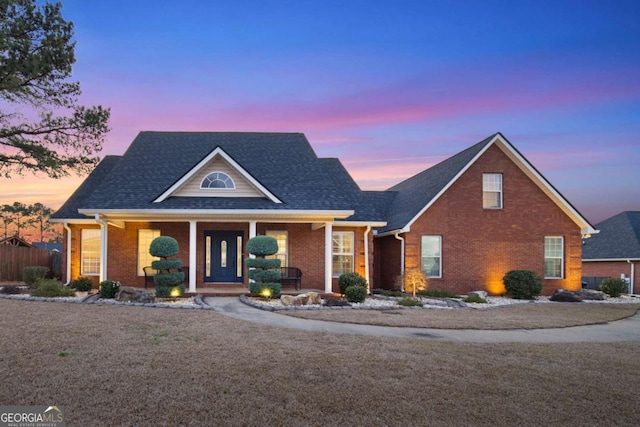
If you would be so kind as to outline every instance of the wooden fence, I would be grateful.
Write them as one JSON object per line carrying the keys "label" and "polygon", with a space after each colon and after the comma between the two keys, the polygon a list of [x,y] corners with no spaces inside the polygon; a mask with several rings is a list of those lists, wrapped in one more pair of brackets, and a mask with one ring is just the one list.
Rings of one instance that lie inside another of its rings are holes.
{"label": "wooden fence", "polygon": [[[47,266],[50,270],[50,274],[57,272],[60,268],[53,263],[54,253],[50,251],[33,248],[8,245],[0,245],[0,281],[21,281],[24,267],[31,266]],[[59,254],[56,258],[61,260]]]}

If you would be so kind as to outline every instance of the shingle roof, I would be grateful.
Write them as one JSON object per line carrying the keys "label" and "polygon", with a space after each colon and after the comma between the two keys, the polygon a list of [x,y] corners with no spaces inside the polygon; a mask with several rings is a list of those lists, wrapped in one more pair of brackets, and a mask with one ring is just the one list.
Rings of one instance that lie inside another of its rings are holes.
{"label": "shingle roof", "polygon": [[[108,156],[56,214],[54,218],[84,218],[76,212],[80,209],[113,209],[124,210],[151,209],[280,209],[303,210],[356,210],[356,214],[351,219],[381,221],[383,216],[367,202],[368,195],[362,192],[341,164],[338,159],[318,158],[304,135],[298,133],[193,132],[141,132],[135,139],[119,161],[115,162]],[[201,160],[218,147],[228,155],[262,185],[284,203],[275,203],[265,198],[239,197],[171,197],[157,203],[153,201],[197,165]]]}
{"label": "shingle roof", "polygon": [[601,232],[592,236],[584,241],[582,256],[582,260],[607,259],[640,259],[640,211],[626,211],[607,219],[595,226]]}
{"label": "shingle roof", "polygon": [[387,216],[387,226],[378,231],[383,232],[402,229],[464,168],[497,134],[493,134],[480,142],[418,174],[388,189],[397,194]]}

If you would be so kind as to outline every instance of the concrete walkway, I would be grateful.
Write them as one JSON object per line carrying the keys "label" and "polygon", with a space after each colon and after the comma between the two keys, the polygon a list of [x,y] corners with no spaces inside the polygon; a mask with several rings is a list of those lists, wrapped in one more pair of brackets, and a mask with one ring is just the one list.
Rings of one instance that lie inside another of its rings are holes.
{"label": "concrete walkway", "polygon": [[542,343],[607,342],[632,341],[640,341],[640,313],[629,318],[605,324],[562,328],[526,330],[482,330],[438,329],[394,327],[362,325],[302,319],[253,308],[239,301],[238,297],[207,297],[202,300],[216,311],[227,316],[246,321],[277,327],[297,329],[308,331],[386,337],[420,338],[433,340],[484,343],[502,343],[509,342]]}

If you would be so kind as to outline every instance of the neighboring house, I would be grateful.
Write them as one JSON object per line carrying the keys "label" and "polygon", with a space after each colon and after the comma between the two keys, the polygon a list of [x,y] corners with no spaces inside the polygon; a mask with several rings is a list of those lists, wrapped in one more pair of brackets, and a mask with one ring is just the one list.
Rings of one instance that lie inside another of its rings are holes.
{"label": "neighboring house", "polygon": [[501,277],[510,269],[531,269],[545,276],[545,292],[559,287],[571,289],[580,288],[582,236],[597,232],[566,200],[501,134],[497,133],[453,157],[385,191],[362,191],[337,159],[318,158],[302,133],[141,132],[122,156],[107,156],[51,219],[65,226],[66,281],[81,276],[117,280],[129,285],[144,286],[143,266],[150,265],[149,242],[161,234],[175,237],[180,245],[180,257],[188,270],[189,292],[226,284],[248,284],[245,264],[247,239],[259,234],[273,235],[278,241],[283,265],[302,269],[302,288],[337,292],[337,276],[354,270],[367,278],[374,288],[388,288],[405,268],[423,268],[431,277],[431,286],[460,291],[485,288],[494,293],[502,293]]}
{"label": "neighboring house", "polygon": [[600,233],[585,241],[583,246],[582,263],[583,275],[585,279],[589,278],[624,277],[629,279],[629,289],[630,293],[638,292],[636,285],[640,279],[640,238],[640,211],[626,211],[605,220],[597,224]]}
{"label": "neighboring house", "polygon": [[387,225],[378,230],[375,242],[375,279],[377,283],[390,285],[403,269],[420,268],[429,276],[430,287],[445,289],[460,293],[482,288],[497,295],[504,292],[502,280],[505,273],[514,269],[525,269],[534,271],[544,278],[542,291],[547,294],[558,288],[581,289],[581,245],[583,236],[596,233],[594,228],[499,132],[438,164],[392,187],[387,191],[396,194],[386,215]]}

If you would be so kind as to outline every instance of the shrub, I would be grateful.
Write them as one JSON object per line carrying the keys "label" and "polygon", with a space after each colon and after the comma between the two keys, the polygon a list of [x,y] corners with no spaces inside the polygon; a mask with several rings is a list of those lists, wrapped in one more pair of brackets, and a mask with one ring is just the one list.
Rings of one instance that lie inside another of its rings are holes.
{"label": "shrub", "polygon": [[11,285],[6,285],[1,288],[0,289],[0,293],[9,295],[14,294],[20,294],[21,290],[19,286]]}
{"label": "shrub", "polygon": [[462,300],[465,302],[470,303],[487,303],[487,301],[483,298],[476,294],[474,294],[472,295],[468,296]]}
{"label": "shrub", "polygon": [[171,237],[167,236],[159,236],[152,241],[149,248],[149,252],[152,256],[157,257],[164,258],[168,257],[175,256],[179,253],[179,246],[177,240]]}
{"label": "shrub", "polygon": [[39,266],[28,266],[23,269],[23,280],[28,286],[32,287],[37,285],[39,280],[44,279],[49,271],[49,267]]}
{"label": "shrub", "polygon": [[155,260],[151,262],[151,267],[158,271],[176,269],[180,269],[182,266],[182,260],[178,259],[164,259],[160,260]]}
{"label": "shrub", "polygon": [[542,290],[542,280],[535,272],[527,270],[512,270],[505,274],[503,281],[506,290],[509,295],[515,299],[534,299],[539,296]]}
{"label": "shrub", "polygon": [[418,291],[417,294],[421,296],[437,298],[459,298],[461,297],[454,293],[447,290],[439,289],[427,289],[429,290],[422,291]]}
{"label": "shrub", "polygon": [[409,298],[405,297],[398,301],[398,305],[410,307],[414,306],[423,307],[424,304],[419,300],[414,298]]}
{"label": "shrub", "polygon": [[176,286],[184,282],[185,272],[171,272],[169,273],[159,273],[154,276],[154,283],[159,286],[167,286],[171,287]]}
{"label": "shrub", "polygon": [[346,289],[351,286],[359,286],[364,288],[366,295],[367,287],[367,283],[366,279],[357,273],[353,272],[349,273],[345,273],[339,276],[339,285],[340,293],[346,295]]}
{"label": "shrub", "polygon": [[67,297],[75,295],[75,291],[67,287],[64,287],[61,283],[56,280],[52,279],[42,279],[38,281],[35,289],[31,293],[32,296],[41,297]]}
{"label": "shrub", "polygon": [[245,263],[248,268],[271,269],[279,269],[281,265],[281,259],[253,258],[247,258]]}
{"label": "shrub", "polygon": [[78,291],[82,292],[86,292],[91,290],[93,286],[93,283],[91,279],[87,277],[79,277],[79,278],[71,282],[70,287],[77,290]]}
{"label": "shrub", "polygon": [[100,297],[103,299],[111,299],[115,297],[120,287],[120,283],[116,281],[109,280],[105,280],[100,283],[99,289]]}
{"label": "shrub", "polygon": [[628,287],[626,281],[620,278],[605,278],[600,285],[600,290],[611,297],[618,297],[624,293],[626,293]]}
{"label": "shrub", "polygon": [[360,303],[364,302],[367,294],[367,288],[358,284],[353,285],[349,286],[345,289],[345,296],[348,301],[354,303]]}
{"label": "shrub", "polygon": [[185,289],[185,285],[171,286],[159,286],[161,285],[155,287],[156,297],[160,298],[181,297],[184,295]]}
{"label": "shrub", "polygon": [[270,236],[259,235],[250,239],[247,243],[247,248],[248,252],[254,255],[264,257],[262,256],[272,255],[278,252],[278,247],[277,240]]}
{"label": "shrub", "polygon": [[261,283],[253,282],[249,284],[249,289],[252,296],[264,296],[264,292],[267,288],[271,294],[270,298],[279,298],[281,291],[281,283]]}
{"label": "shrub", "polygon": [[422,291],[426,291],[428,288],[428,278],[421,269],[417,268],[407,269],[404,274],[397,277],[396,282],[396,286],[408,293],[412,293],[415,298],[417,292]]}

